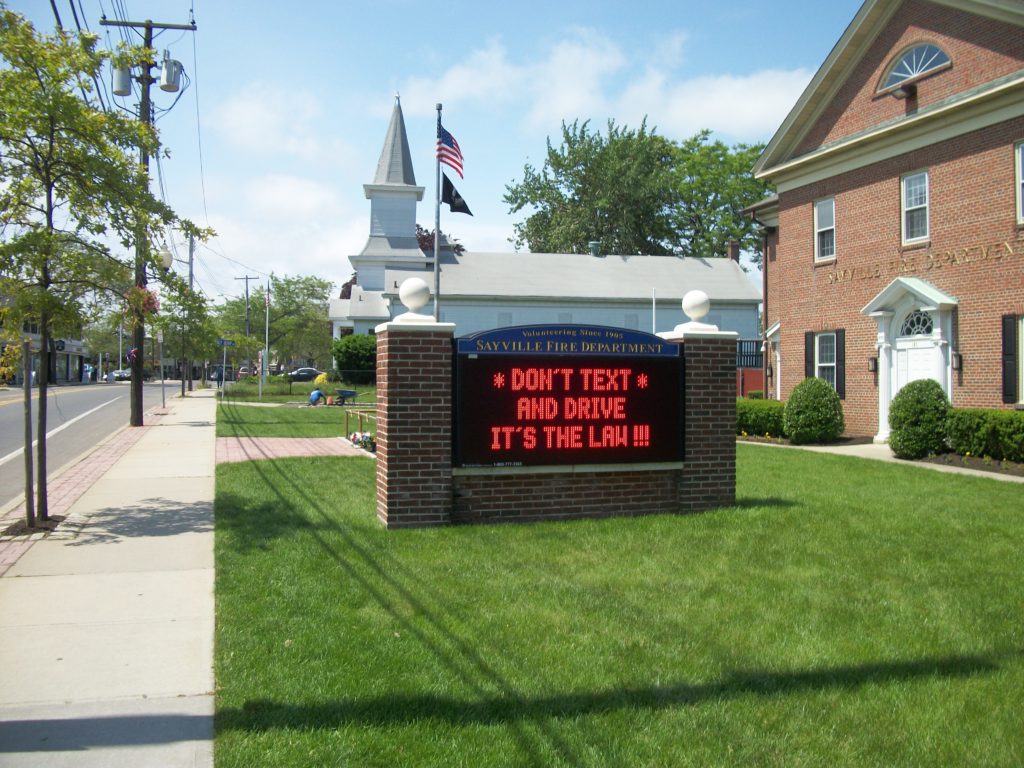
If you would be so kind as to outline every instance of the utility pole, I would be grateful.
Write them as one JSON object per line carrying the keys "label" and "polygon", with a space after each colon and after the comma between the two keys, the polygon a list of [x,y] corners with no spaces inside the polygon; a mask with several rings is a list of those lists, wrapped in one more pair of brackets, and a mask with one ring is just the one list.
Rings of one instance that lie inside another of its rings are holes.
{"label": "utility pole", "polygon": [[[142,316],[135,318],[132,343],[136,353],[131,361],[130,426],[143,426],[143,368],[145,328]],[[143,47],[147,52],[153,49],[153,29],[196,31],[195,21],[188,24],[162,24],[147,20],[143,22],[109,20],[104,16],[99,23],[104,26],[126,27],[143,30]],[[150,73],[155,64],[148,54],[141,66],[142,71],[137,79],[141,86],[140,119],[147,127],[152,125],[150,87],[156,80]],[[148,236],[143,226],[136,233],[134,275],[134,286],[137,291],[145,291],[147,283],[145,256],[148,250]],[[148,180],[149,168],[149,154],[143,147],[140,151],[142,165]]]}
{"label": "utility pole", "polygon": [[[259,280],[258,276],[247,276],[233,278],[236,280],[245,280],[245,334],[247,338],[250,336],[250,313],[249,290],[249,280]],[[251,358],[246,359],[249,366],[250,374],[252,371],[252,365]]]}

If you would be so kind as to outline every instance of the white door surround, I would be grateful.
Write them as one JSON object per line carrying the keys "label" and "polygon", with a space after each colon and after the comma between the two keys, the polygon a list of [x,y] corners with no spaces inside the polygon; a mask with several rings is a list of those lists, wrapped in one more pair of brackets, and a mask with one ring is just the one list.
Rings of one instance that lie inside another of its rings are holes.
{"label": "white door surround", "polygon": [[952,401],[951,344],[953,340],[953,323],[957,300],[920,278],[903,277],[895,279],[861,311],[876,320],[877,327],[879,423],[874,442],[887,442],[889,435],[889,410],[892,399],[901,388],[911,381],[927,378],[937,380]]}

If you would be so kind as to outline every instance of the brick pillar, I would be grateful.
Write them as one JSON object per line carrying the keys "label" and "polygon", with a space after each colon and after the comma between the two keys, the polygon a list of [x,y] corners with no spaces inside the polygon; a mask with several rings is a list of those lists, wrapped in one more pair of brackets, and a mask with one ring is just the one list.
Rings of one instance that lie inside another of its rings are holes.
{"label": "brick pillar", "polygon": [[377,326],[377,517],[388,528],[450,524],[452,504],[452,339],[454,323],[409,323],[391,322]]}
{"label": "brick pillar", "polygon": [[677,338],[665,337],[681,343],[684,360],[685,436],[684,471],[679,487],[679,506],[682,511],[696,511],[735,504],[736,472],[736,334],[727,332],[687,333]]}

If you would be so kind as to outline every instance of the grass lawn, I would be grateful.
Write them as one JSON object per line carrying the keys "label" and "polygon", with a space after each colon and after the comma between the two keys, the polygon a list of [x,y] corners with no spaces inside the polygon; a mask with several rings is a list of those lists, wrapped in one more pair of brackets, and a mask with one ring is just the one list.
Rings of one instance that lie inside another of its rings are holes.
{"label": "grass lawn", "polygon": [[[333,437],[345,435],[345,413],[353,410],[347,407],[263,407],[227,401],[217,407],[217,437]],[[358,420],[353,412],[349,421],[349,433],[358,429]],[[368,419],[363,419],[368,431],[375,433],[375,424]]]}
{"label": "grass lawn", "polygon": [[386,532],[374,517],[374,464],[364,459],[320,458],[218,466],[216,499],[217,699],[215,758],[218,766],[916,766],[1024,764],[1024,489],[1019,485],[802,451],[739,445],[737,506],[698,515]]}
{"label": "grass lawn", "polygon": [[[261,398],[258,378],[248,377],[240,381],[229,383],[224,393],[225,401],[278,403],[295,402],[306,402],[310,393],[315,386],[313,382],[291,382],[283,381],[279,378],[269,378],[267,384],[263,389]],[[356,404],[371,405],[376,401],[376,386],[372,384],[354,384],[342,382],[331,382],[321,388],[324,393],[333,397],[336,389],[346,389],[358,392]]]}

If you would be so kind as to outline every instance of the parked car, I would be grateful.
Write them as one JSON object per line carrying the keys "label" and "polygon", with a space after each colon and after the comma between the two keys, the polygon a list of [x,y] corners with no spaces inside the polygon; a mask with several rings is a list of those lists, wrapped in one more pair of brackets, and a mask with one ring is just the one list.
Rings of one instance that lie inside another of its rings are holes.
{"label": "parked car", "polygon": [[292,381],[313,381],[322,372],[312,367],[302,367],[294,370],[289,373],[288,376]]}
{"label": "parked car", "polygon": [[131,369],[120,369],[113,371],[113,377],[114,381],[129,381],[131,378]]}
{"label": "parked car", "polygon": [[251,374],[249,367],[245,366],[241,366],[238,370],[237,375],[237,380],[240,381]]}

